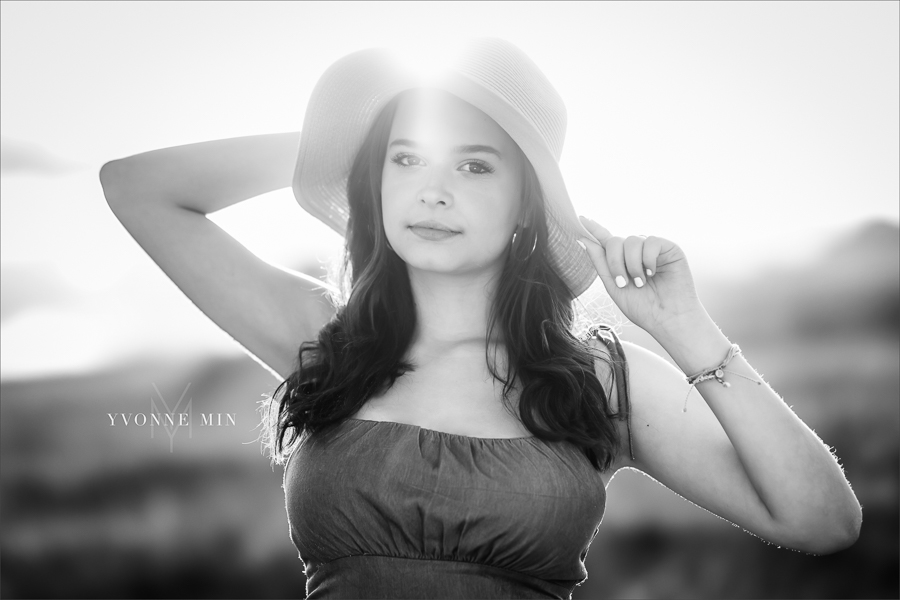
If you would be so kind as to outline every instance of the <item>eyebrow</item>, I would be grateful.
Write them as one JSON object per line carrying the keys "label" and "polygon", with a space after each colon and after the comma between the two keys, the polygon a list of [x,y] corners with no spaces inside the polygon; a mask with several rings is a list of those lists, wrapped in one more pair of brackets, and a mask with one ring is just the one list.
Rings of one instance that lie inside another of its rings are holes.
{"label": "eyebrow", "polygon": [[[459,154],[480,153],[488,153],[496,155],[498,159],[502,159],[501,153],[496,149],[488,145],[475,144],[473,145],[463,145],[453,148],[454,152]],[[419,144],[412,140],[406,139],[396,139],[390,143],[389,147],[399,146],[401,145],[416,148],[420,148]]]}

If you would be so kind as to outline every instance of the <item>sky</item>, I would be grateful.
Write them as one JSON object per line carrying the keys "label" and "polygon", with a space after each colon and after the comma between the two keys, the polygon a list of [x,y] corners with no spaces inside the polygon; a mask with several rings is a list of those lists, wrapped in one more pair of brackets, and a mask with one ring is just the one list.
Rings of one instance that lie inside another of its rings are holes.
{"label": "sky", "polygon": [[[152,347],[161,352],[208,350],[234,352],[234,343],[196,310],[138,247],[108,209],[96,174],[104,162],[148,150],[220,138],[301,130],[307,100],[319,76],[335,60],[357,49],[394,45],[415,57],[437,38],[462,35],[502,37],[521,47],[543,70],[567,103],[569,125],[561,165],[576,210],[600,222],[617,235],[656,234],[681,244],[696,272],[739,280],[772,265],[789,265],[811,259],[836,234],[868,219],[900,220],[900,13],[897,2],[691,2],[625,3],[197,2],[40,2],[0,2],[0,118],[2,138],[0,249],[5,283],[19,284],[41,272],[65,302],[33,302],[3,318],[2,377],[85,368]],[[294,266],[310,256],[325,262],[339,253],[340,238],[298,207],[288,188],[225,209],[210,218],[267,261]],[[58,339],[55,350],[47,350],[46,337]]]}

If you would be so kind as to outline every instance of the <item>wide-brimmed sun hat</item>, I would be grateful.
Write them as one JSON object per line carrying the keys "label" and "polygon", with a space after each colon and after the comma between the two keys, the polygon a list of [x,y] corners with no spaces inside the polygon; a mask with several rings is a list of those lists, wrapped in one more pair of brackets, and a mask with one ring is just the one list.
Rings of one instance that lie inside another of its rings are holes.
{"label": "wide-brimmed sun hat", "polygon": [[577,236],[590,237],[578,219],[568,194],[559,166],[566,130],[566,111],[563,101],[547,78],[526,54],[509,42],[493,38],[464,39],[444,49],[441,60],[415,68],[403,61],[397,50],[386,48],[365,49],[341,58],[325,71],[312,92],[302,126],[299,151],[292,187],[298,204],[343,236],[349,219],[347,182],[354,159],[377,115],[390,100],[403,91],[422,87],[444,90],[475,106],[494,120],[518,145],[531,163],[540,182],[545,200],[545,215],[549,234],[547,251],[550,263],[575,296],[582,294],[598,276],[585,251],[576,244]]}

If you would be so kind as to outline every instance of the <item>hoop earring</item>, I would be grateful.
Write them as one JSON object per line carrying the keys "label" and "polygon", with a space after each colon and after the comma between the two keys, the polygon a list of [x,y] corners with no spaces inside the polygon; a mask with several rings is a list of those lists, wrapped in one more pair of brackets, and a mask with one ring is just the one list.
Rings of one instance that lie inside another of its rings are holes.
{"label": "hoop earring", "polygon": [[[522,227],[521,229],[517,227],[517,228],[513,235],[512,242],[512,250],[513,254],[518,253],[518,248],[523,244],[522,240],[517,243],[517,240],[525,239],[525,235],[519,236],[520,230],[523,235],[526,228]],[[525,261],[529,259],[535,250],[537,243],[537,237],[535,236],[532,246],[527,255],[523,257],[517,257],[518,260]]]}

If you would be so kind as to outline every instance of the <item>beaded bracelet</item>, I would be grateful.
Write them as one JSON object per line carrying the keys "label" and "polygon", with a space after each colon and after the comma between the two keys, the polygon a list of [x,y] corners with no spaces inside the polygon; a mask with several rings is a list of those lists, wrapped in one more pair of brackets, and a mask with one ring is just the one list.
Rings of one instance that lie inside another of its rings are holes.
{"label": "beaded bracelet", "polygon": [[734,357],[742,354],[740,347],[736,344],[732,344],[726,357],[719,365],[711,369],[705,370],[692,376],[685,377],[690,387],[684,403],[683,413],[687,411],[687,401],[691,392],[698,383],[714,379],[726,388],[732,385],[724,380],[724,374],[728,373],[754,382],[762,386],[761,382],[734,372],[727,370],[723,367],[727,366]]}

